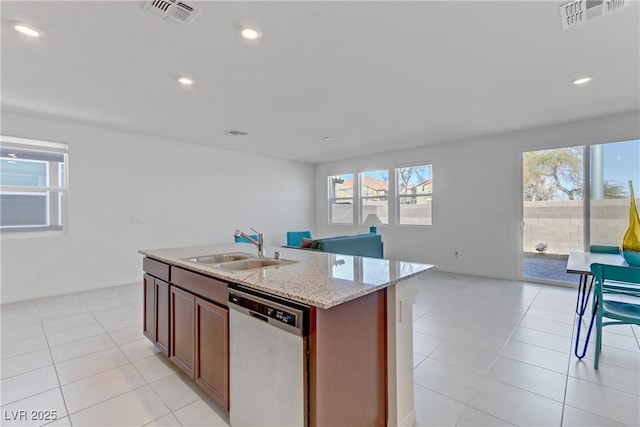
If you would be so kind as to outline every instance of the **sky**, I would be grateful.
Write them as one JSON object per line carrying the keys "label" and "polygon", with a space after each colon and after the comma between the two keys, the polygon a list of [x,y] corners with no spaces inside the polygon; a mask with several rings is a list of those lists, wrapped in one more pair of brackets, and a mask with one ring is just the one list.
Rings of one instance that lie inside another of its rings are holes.
{"label": "sky", "polygon": [[611,180],[616,181],[621,184],[627,189],[627,182],[632,179],[636,198],[640,193],[640,140],[628,141],[604,144],[604,177],[605,181]]}

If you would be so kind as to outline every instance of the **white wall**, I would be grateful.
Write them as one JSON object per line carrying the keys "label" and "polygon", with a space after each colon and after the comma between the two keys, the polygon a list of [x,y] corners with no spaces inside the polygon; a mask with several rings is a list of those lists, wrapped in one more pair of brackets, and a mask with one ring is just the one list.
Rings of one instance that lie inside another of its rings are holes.
{"label": "white wall", "polygon": [[[67,234],[63,236],[2,240],[1,267],[2,303],[141,281],[141,256],[136,252],[140,249],[230,243],[236,228],[248,230],[249,225],[264,232],[267,245],[285,245],[287,230],[312,229],[314,221],[314,165],[223,150],[80,124],[13,113],[2,112],[2,135],[65,142],[69,143],[69,189]],[[142,223],[134,221],[134,217],[144,219]]]}
{"label": "white wall", "polygon": [[507,279],[520,279],[522,197],[521,159],[524,151],[556,147],[637,139],[640,134],[639,115],[636,112],[620,115],[445,144],[430,145],[419,148],[323,164],[316,166],[316,230],[319,237],[341,234],[360,233],[369,231],[363,226],[328,225],[327,179],[329,175],[400,166],[417,162],[432,162],[434,172],[433,225],[428,227],[390,226],[378,227],[385,245],[385,257],[437,264],[440,270]]}

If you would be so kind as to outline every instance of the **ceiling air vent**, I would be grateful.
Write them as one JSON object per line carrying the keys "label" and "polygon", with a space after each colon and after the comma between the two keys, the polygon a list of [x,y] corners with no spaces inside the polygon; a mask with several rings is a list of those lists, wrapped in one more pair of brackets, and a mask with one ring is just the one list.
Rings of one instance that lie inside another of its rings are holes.
{"label": "ceiling air vent", "polygon": [[237,136],[245,136],[249,134],[246,132],[233,129],[223,132],[225,133],[225,134]]}
{"label": "ceiling air vent", "polygon": [[145,9],[153,12],[165,18],[168,18],[173,21],[188,26],[198,13],[199,9],[189,4],[182,1],[172,0],[150,0],[145,3]]}
{"label": "ceiling air vent", "polygon": [[575,25],[597,17],[611,13],[623,7],[628,4],[630,0],[576,0],[565,4],[560,7],[560,12],[562,21],[563,29],[566,29]]}

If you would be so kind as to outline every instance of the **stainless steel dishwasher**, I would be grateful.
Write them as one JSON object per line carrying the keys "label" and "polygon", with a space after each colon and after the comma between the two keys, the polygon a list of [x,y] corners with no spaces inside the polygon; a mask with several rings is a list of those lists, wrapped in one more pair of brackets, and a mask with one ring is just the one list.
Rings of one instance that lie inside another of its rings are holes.
{"label": "stainless steel dishwasher", "polygon": [[230,390],[230,425],[236,427],[266,426],[281,427],[299,427],[308,425],[308,353],[309,307],[263,293],[238,285],[232,285],[229,290]]}

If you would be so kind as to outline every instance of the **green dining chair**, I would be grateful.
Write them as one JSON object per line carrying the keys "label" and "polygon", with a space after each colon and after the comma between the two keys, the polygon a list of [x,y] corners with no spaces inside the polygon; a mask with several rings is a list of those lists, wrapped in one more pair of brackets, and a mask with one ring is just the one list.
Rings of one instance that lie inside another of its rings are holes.
{"label": "green dining chair", "polygon": [[[583,316],[586,310],[593,285],[593,279],[586,274],[581,274],[578,289],[578,294],[576,302],[576,313],[579,317]],[[590,253],[611,254],[620,254],[620,248],[616,246],[595,245],[591,245],[589,249]],[[580,332],[580,329],[578,329],[578,336]]]}
{"label": "green dining chair", "polygon": [[[600,355],[602,343],[602,327],[611,325],[630,324],[640,325],[640,268],[610,265],[594,263],[591,267],[591,271],[595,280],[594,303],[596,322],[596,350],[593,368],[598,369]],[[638,298],[636,303],[611,300],[610,296],[622,294]],[[603,323],[603,318],[612,319]],[[609,299],[604,299],[605,294]]]}
{"label": "green dining chair", "polygon": [[620,254],[620,248],[617,246],[595,245],[591,245],[590,248],[590,252],[593,253],[618,254]]}

